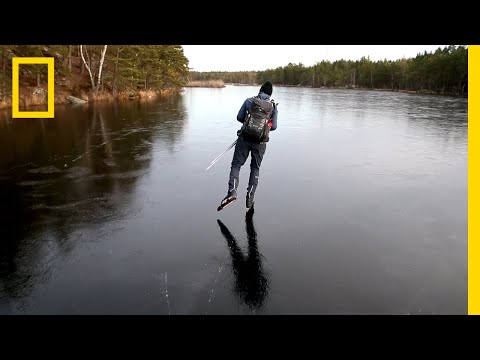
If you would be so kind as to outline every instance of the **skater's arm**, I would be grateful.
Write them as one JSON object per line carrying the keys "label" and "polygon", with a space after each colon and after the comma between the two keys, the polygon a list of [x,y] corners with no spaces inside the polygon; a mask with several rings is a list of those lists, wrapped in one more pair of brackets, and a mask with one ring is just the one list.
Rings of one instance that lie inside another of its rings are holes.
{"label": "skater's arm", "polygon": [[246,99],[242,105],[237,115],[237,121],[243,123],[246,117],[247,113],[250,108],[251,104],[251,99]]}
{"label": "skater's arm", "polygon": [[274,108],[271,120],[272,124],[270,131],[273,131],[277,129],[277,117],[278,111],[276,107],[274,107]]}

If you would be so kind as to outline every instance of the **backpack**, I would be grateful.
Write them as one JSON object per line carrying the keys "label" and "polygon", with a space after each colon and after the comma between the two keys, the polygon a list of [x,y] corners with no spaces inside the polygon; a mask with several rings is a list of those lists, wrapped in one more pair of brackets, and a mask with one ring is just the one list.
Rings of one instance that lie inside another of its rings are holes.
{"label": "backpack", "polygon": [[270,129],[268,125],[269,122],[273,113],[273,101],[267,100],[263,100],[257,97],[253,97],[253,102],[245,120],[241,130],[241,134],[248,139],[259,142],[268,141],[268,136]]}

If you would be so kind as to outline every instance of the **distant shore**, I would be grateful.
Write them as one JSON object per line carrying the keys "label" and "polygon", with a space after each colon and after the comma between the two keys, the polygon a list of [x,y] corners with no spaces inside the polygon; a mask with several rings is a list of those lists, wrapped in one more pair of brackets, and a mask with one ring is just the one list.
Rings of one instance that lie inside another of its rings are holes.
{"label": "distant shore", "polygon": [[[446,92],[444,93],[439,92],[431,91],[427,89],[417,90],[419,91],[413,90],[398,89],[378,88],[354,87],[353,86],[337,87],[327,87],[323,86],[317,87],[308,86],[292,85],[274,84],[275,87],[309,88],[335,90],[351,90],[374,91],[394,92],[414,94],[431,95],[443,95],[447,96],[468,97],[468,93],[464,93],[462,94]],[[210,80],[208,81],[193,81],[188,83],[185,87],[193,87],[216,88],[222,88],[227,86],[261,86],[261,84],[232,83],[225,83],[221,80]]]}
{"label": "distant shore", "polygon": [[[114,94],[107,92],[102,92],[94,97],[85,93],[80,94],[76,97],[89,103],[113,101],[117,100],[152,99],[162,96],[168,96],[179,92],[179,90],[171,89],[159,91],[128,91]],[[374,91],[394,92],[414,94],[431,95],[438,95],[462,97],[468,97],[468,93],[461,94],[453,93],[442,93],[431,91],[427,89],[417,91],[397,89],[378,89],[355,87],[315,87],[316,89],[351,90]],[[47,105],[47,98],[46,94],[38,95],[34,88],[26,88],[20,95],[20,103],[21,111],[28,111],[28,107],[35,107]],[[251,84],[225,83],[221,80],[210,80],[208,81],[193,81],[186,83],[185,88],[201,87],[206,88],[223,88],[227,86],[260,86],[260,84]],[[54,104],[70,104],[68,98],[72,93],[63,89],[55,93]],[[0,110],[6,110],[12,108],[11,96],[8,96],[6,100],[0,100]],[[276,84],[277,87],[314,88],[310,86],[297,86]]]}

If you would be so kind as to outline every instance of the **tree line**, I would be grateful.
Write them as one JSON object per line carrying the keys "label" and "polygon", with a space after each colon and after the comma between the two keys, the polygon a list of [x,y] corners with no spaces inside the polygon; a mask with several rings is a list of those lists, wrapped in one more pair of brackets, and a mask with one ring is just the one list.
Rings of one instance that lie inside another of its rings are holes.
{"label": "tree line", "polygon": [[277,85],[337,88],[360,88],[398,90],[437,93],[444,93],[465,94],[468,90],[468,48],[464,46],[457,46],[451,45],[429,53],[425,52],[409,59],[371,61],[367,56],[355,61],[349,60],[321,61],[312,66],[307,67],[302,64],[294,64],[290,63],[286,66],[255,72],[191,72],[189,78],[193,80],[222,80],[226,83],[245,84],[260,84],[267,80]]}
{"label": "tree line", "polygon": [[[0,100],[4,97],[11,96],[12,57],[55,57],[55,81],[60,89],[64,88],[76,93],[86,92],[94,96],[102,92],[115,93],[140,90],[148,90],[157,91],[167,89],[181,89],[187,81],[188,70],[188,61],[183,52],[183,48],[178,45],[0,45]],[[40,66],[20,65],[20,83],[29,86],[35,86],[46,85],[47,73],[47,66]]]}
{"label": "tree line", "polygon": [[[189,71],[188,62],[180,45],[0,45],[0,102],[11,96],[11,57],[55,57],[55,68],[56,90],[61,89],[74,95],[89,93],[92,97],[105,92],[115,95],[121,93],[143,90],[160,91],[166,89],[180,90],[189,81],[221,80],[226,83],[245,84],[259,84],[269,80],[276,85],[339,88],[361,88],[399,90],[423,92],[465,94],[468,90],[468,48],[464,46],[448,46],[429,53],[425,52],[409,59],[371,61],[367,56],[355,61],[350,60],[322,61],[308,67],[301,64],[289,64],[285,66],[263,71],[221,72],[201,72]],[[47,66],[20,65],[20,84],[33,87],[46,86]]]}

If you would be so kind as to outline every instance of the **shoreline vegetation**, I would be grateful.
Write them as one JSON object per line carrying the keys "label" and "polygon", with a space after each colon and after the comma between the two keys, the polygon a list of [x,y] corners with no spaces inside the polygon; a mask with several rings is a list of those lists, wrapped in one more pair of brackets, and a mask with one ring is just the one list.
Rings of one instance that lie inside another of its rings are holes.
{"label": "shoreline vegetation", "polygon": [[[275,84],[276,87],[310,88],[326,89],[328,90],[332,89],[337,90],[351,90],[374,91],[395,92],[415,94],[432,95],[458,96],[463,97],[467,97],[468,93],[461,94],[448,92],[440,93],[433,91],[429,91],[428,89],[418,90],[393,89],[372,88],[356,86],[334,87],[328,87],[322,86],[314,87],[310,85],[293,85]],[[196,81],[194,85],[190,83],[184,87],[192,87],[215,88],[222,88],[228,86],[261,86],[261,83],[242,84],[240,83],[223,83],[222,87],[208,81]]]}
{"label": "shoreline vegetation", "polygon": [[219,79],[215,80],[197,81],[190,81],[184,86],[187,87],[198,87],[217,88],[223,88],[226,86],[223,80]]}
{"label": "shoreline vegetation", "polygon": [[[55,104],[68,104],[76,101],[89,103],[96,102],[139,99],[146,100],[179,93],[185,89],[194,87],[223,88],[228,85],[241,86],[258,86],[269,79],[277,87],[292,87],[389,91],[417,94],[463,96],[468,96],[468,48],[464,46],[449,46],[431,53],[418,54],[415,58],[403,59],[395,61],[371,61],[368,57],[355,61],[338,60],[333,62],[322,61],[309,68],[300,63],[263,71],[221,72],[198,72],[190,70],[181,45],[0,45],[0,109],[11,109],[12,57],[53,57],[55,76]],[[19,102],[21,111],[27,111],[30,107],[47,105],[47,80],[48,70],[46,65],[21,64],[19,68]]]}
{"label": "shoreline vegetation", "polygon": [[[109,102],[127,100],[151,100],[165,96],[170,96],[174,94],[178,94],[180,90],[174,89],[165,89],[154,91],[150,90],[146,91],[141,90],[136,92],[120,92],[114,95],[114,94],[106,92],[100,92],[93,97],[89,97],[88,94],[79,95],[75,100],[85,101],[84,104],[100,102]],[[36,94],[36,88],[26,88],[19,97],[19,103],[20,111],[34,111],[28,109],[36,109],[37,107],[46,106],[48,102],[47,94],[43,95]],[[76,103],[68,99],[72,96],[70,92],[55,92],[54,103],[55,105],[68,104],[74,104]],[[11,109],[12,105],[11,96],[0,101],[0,110],[6,110]]]}
{"label": "shoreline vegetation", "polygon": [[[97,94],[94,99],[89,98],[86,94],[77,98],[85,101],[85,104],[96,102],[108,102],[130,100],[153,100],[165,96],[170,96],[174,94],[178,94],[180,91],[172,89],[168,89],[160,91],[150,91],[126,92],[114,94],[105,92]],[[341,88],[329,87],[315,87],[319,89],[349,90],[394,92],[414,94],[452,96],[463,97],[467,97],[468,93],[459,94],[457,93],[438,93],[433,91],[423,90],[416,91],[399,89],[392,90],[390,89],[375,89],[360,87],[345,87]],[[20,96],[20,111],[29,111],[29,109],[47,105],[47,99],[46,95],[38,95],[34,94],[35,88],[26,89],[26,94]],[[200,81],[186,84],[184,88],[223,88],[227,86],[259,86],[262,84],[248,84],[224,83],[220,81],[214,82],[212,81],[204,82]],[[54,105],[66,104],[73,103],[67,99],[71,95],[67,92],[55,94]],[[0,110],[8,110],[12,108],[11,97],[0,101]],[[314,88],[311,86],[297,86],[276,84],[277,87]]]}
{"label": "shoreline vegetation", "polygon": [[[189,72],[188,61],[180,45],[0,45],[0,109],[9,109],[12,105],[12,58],[17,57],[45,57],[54,58],[54,100],[54,104],[87,103],[122,100],[149,99],[179,93],[184,87]],[[47,104],[48,70],[47,65],[33,64],[20,64],[18,68],[19,94],[20,111],[29,111],[29,108]]]}

